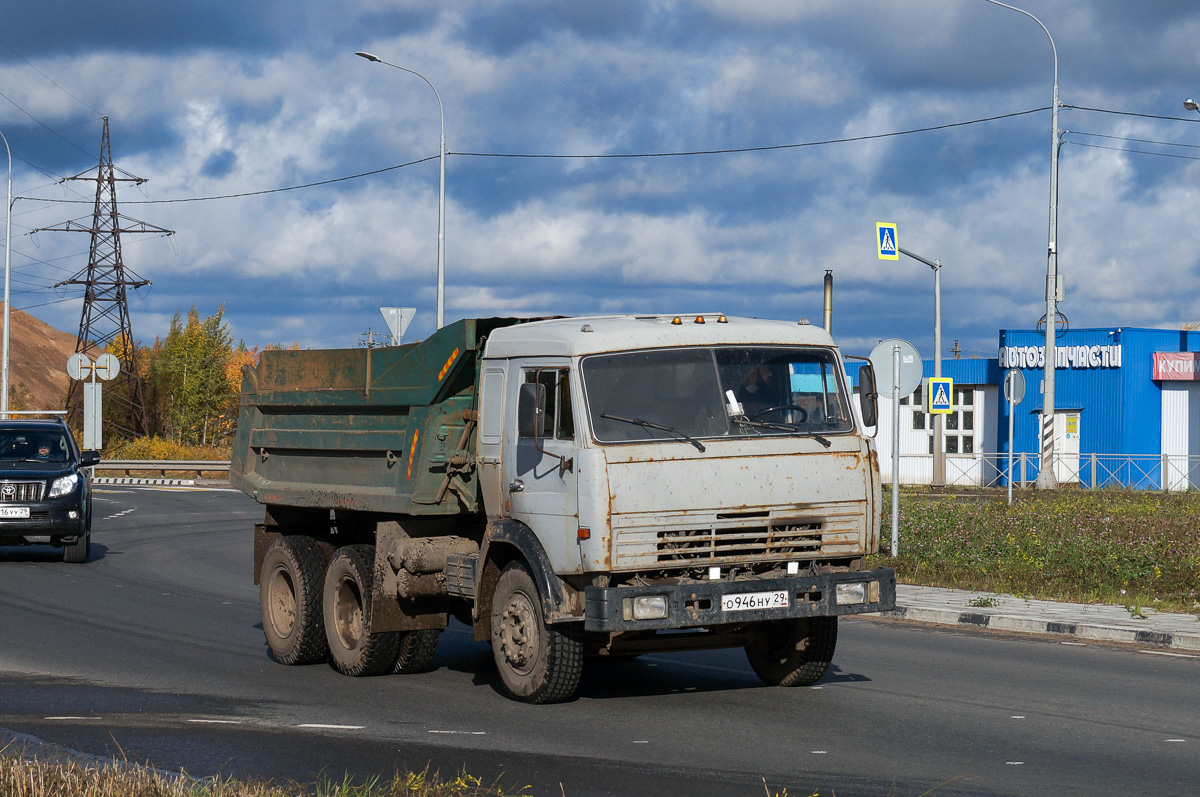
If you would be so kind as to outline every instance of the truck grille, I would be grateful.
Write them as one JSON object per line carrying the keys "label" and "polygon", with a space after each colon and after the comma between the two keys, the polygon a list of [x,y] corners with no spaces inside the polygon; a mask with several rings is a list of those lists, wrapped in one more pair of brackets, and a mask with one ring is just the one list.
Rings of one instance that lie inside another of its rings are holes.
{"label": "truck grille", "polygon": [[680,567],[770,561],[788,561],[847,555],[862,552],[864,545],[860,538],[864,525],[865,508],[855,501],[805,506],[801,509],[748,511],[714,513],[705,517],[692,513],[655,517],[655,525],[645,523],[651,518],[638,515],[619,515],[612,518],[614,538],[614,570],[627,570],[654,567]]}
{"label": "truck grille", "polygon": [[0,482],[0,503],[41,501],[45,486],[43,482]]}

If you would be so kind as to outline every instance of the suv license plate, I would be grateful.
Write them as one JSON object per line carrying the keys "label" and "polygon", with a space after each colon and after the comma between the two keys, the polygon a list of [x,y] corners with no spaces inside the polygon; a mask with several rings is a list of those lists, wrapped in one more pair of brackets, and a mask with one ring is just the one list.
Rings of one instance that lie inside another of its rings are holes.
{"label": "suv license plate", "polygon": [[0,518],[19,519],[28,519],[30,516],[30,511],[28,507],[23,506],[19,507],[0,507]]}
{"label": "suv license plate", "polygon": [[775,591],[733,594],[729,594],[721,596],[721,611],[728,612],[777,608],[787,608],[789,604],[788,593],[785,589]]}

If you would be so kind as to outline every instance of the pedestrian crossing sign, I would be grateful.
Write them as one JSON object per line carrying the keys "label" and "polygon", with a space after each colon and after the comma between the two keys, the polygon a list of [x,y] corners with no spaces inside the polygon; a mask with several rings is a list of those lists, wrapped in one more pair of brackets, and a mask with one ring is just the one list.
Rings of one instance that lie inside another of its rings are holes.
{"label": "pedestrian crossing sign", "polygon": [[929,378],[927,387],[928,403],[928,412],[932,414],[951,414],[953,410],[953,378]]}
{"label": "pedestrian crossing sign", "polygon": [[897,224],[891,223],[877,222],[877,250],[879,259],[899,260],[899,252],[897,240]]}

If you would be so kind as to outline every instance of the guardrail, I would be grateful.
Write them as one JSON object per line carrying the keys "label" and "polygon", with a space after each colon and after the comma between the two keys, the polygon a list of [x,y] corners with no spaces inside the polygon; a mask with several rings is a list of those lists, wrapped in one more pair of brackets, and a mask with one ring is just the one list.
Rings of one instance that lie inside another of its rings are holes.
{"label": "guardrail", "polygon": [[131,476],[133,472],[155,472],[165,478],[167,472],[178,472],[195,473],[198,478],[203,473],[228,473],[230,461],[176,460],[102,460],[95,468],[99,474],[114,471],[123,472],[126,477]]}

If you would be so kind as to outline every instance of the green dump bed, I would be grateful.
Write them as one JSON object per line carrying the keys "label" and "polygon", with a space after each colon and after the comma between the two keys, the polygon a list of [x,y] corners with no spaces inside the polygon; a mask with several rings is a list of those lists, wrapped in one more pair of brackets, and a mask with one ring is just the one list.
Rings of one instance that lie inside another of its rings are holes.
{"label": "green dump bed", "polygon": [[478,362],[484,340],[493,329],[518,323],[517,319],[465,319],[444,327],[424,341],[396,347],[264,352],[257,367],[245,370],[239,419],[230,470],[232,484],[263,504],[425,515],[442,515],[480,511],[473,456]]}

